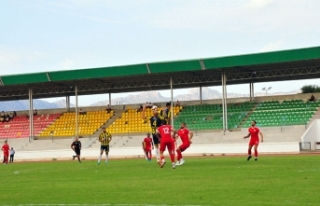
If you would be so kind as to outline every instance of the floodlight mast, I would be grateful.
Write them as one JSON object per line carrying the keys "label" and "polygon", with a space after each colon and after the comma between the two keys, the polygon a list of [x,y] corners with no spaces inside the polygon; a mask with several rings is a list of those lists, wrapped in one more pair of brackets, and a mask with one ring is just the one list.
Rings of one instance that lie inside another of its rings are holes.
{"label": "floodlight mast", "polygon": [[265,97],[266,96],[268,95],[268,91],[272,89],[271,85],[270,87],[263,87],[262,90],[263,91],[267,92],[266,93]]}

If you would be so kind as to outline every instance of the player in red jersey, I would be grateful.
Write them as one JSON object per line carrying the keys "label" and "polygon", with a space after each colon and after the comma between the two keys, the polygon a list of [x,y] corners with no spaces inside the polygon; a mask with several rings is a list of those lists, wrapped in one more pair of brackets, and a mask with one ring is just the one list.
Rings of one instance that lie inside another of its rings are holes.
{"label": "player in red jersey", "polygon": [[243,137],[244,139],[247,138],[251,137],[249,144],[248,151],[248,156],[247,161],[248,161],[252,158],[251,153],[252,147],[254,147],[255,162],[256,161],[258,160],[258,152],[259,138],[259,134],[261,138],[261,142],[263,142],[263,135],[259,128],[255,126],[257,124],[255,120],[253,120],[251,124],[251,126],[248,130],[249,134],[247,136]]}
{"label": "player in red jersey", "polygon": [[9,156],[10,147],[7,142],[7,140],[5,140],[4,144],[1,149],[3,152],[4,157],[3,162],[4,164],[8,164],[8,160]]}
{"label": "player in red jersey", "polygon": [[174,148],[175,150],[174,137],[174,131],[171,125],[165,124],[164,124],[157,128],[157,134],[161,136],[160,149],[160,166],[162,169],[165,164],[164,154],[163,154],[166,148],[167,148],[169,153],[172,164],[172,168],[175,169],[175,153]]}
{"label": "player in red jersey", "polygon": [[176,136],[181,138],[182,144],[176,149],[177,155],[177,160],[176,165],[180,165],[184,164],[185,161],[184,160],[182,157],[182,152],[189,148],[191,144],[191,140],[193,136],[193,133],[189,131],[190,130],[186,128],[186,123],[182,122],[181,125],[180,129],[178,131]]}
{"label": "player in red jersey", "polygon": [[152,140],[150,136],[150,133],[147,133],[147,137],[145,137],[142,143],[142,145],[144,152],[146,156],[146,159],[149,161],[151,161],[152,157],[151,148],[153,149],[153,145]]}

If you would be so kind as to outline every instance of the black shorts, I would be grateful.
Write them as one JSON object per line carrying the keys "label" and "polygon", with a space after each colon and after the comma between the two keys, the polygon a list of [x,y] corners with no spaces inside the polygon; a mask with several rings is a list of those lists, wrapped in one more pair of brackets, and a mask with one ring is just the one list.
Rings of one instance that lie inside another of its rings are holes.
{"label": "black shorts", "polygon": [[103,151],[109,152],[109,145],[103,146],[102,144],[101,149]]}
{"label": "black shorts", "polygon": [[152,134],[153,138],[153,142],[155,145],[160,144],[160,140],[156,134]]}
{"label": "black shorts", "polygon": [[75,149],[74,152],[75,150],[76,155],[80,155],[80,149]]}

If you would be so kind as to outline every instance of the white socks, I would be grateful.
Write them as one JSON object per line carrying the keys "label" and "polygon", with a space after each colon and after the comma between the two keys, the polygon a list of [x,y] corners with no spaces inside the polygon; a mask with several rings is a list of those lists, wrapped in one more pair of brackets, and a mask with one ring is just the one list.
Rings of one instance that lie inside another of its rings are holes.
{"label": "white socks", "polygon": [[159,149],[155,148],[155,153],[158,160],[160,159],[159,154]]}
{"label": "white socks", "polygon": [[[98,162],[100,162],[102,157],[102,155],[99,155],[98,160]],[[106,154],[106,162],[108,162],[108,154]]]}

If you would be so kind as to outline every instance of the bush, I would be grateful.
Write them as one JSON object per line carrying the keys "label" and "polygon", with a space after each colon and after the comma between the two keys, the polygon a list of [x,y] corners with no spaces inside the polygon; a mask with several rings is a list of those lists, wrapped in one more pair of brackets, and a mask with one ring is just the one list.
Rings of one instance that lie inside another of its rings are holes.
{"label": "bush", "polygon": [[315,93],[320,92],[320,87],[316,85],[307,85],[305,87],[304,85],[301,89],[303,94],[304,93]]}

